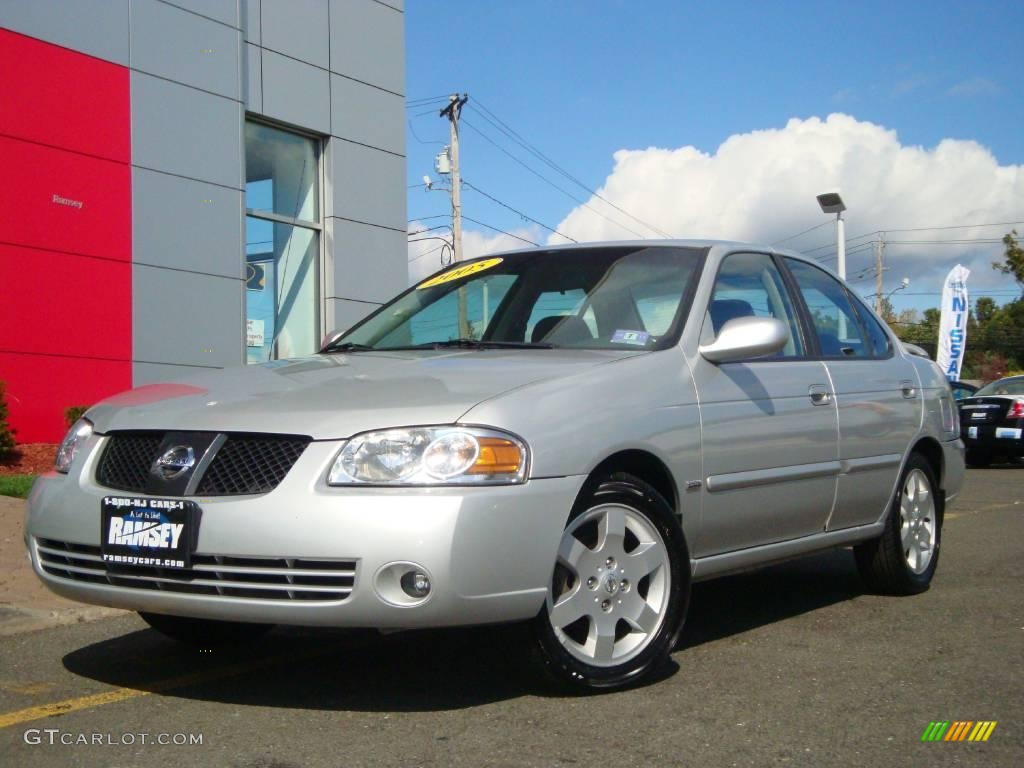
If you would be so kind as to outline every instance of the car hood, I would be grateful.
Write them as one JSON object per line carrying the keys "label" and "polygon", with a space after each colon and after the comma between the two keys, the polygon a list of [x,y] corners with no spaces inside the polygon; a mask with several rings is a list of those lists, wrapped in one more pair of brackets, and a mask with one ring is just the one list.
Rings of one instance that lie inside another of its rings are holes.
{"label": "car hood", "polygon": [[316,439],[338,439],[371,429],[408,425],[453,423],[475,405],[506,392],[539,381],[571,375],[585,368],[613,362],[637,353],[599,350],[517,350],[456,350],[330,354],[209,372],[169,383],[147,385],[116,395],[91,408],[87,415],[100,433],[119,430],[161,430],[286,433],[308,435]]}

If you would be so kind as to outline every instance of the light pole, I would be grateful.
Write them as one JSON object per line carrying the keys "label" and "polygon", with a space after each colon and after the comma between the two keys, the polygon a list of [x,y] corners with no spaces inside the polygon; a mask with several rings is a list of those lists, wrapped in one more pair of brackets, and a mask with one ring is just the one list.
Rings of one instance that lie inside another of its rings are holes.
{"label": "light pole", "polygon": [[817,200],[822,212],[827,214],[836,213],[837,265],[837,271],[841,279],[846,280],[845,227],[842,212],[847,210],[838,190],[817,195]]}

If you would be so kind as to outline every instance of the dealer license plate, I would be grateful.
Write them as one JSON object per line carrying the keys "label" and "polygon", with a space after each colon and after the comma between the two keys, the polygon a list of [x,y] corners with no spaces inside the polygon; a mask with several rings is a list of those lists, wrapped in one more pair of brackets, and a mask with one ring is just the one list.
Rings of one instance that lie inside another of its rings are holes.
{"label": "dealer license plate", "polygon": [[141,566],[164,568],[189,568],[199,523],[199,508],[195,502],[177,499],[108,496],[103,498],[101,509],[101,551],[104,562],[114,565]]}

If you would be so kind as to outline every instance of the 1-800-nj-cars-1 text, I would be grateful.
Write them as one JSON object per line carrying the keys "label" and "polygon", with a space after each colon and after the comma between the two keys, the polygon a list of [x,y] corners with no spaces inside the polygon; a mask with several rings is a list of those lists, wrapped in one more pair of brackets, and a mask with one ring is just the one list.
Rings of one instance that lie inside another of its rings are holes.
{"label": "1-800-nj-cars-1 text", "polygon": [[949,387],[933,362],[908,354],[881,321],[837,278],[799,254],[746,244],[696,241],[645,241],[552,248],[501,254],[455,265],[416,285],[344,333],[330,335],[318,354],[137,388],[92,407],[60,446],[56,471],[38,480],[30,493],[26,541],[35,571],[50,589],[76,600],[137,610],[153,627],[178,640],[208,644],[253,638],[274,624],[406,629],[528,620],[540,668],[568,686],[613,689],[642,679],[666,659],[683,628],[692,582],[831,547],[850,545],[869,588],[903,595],[927,589],[938,564],[944,508],[960,490],[965,464],[958,417]]}

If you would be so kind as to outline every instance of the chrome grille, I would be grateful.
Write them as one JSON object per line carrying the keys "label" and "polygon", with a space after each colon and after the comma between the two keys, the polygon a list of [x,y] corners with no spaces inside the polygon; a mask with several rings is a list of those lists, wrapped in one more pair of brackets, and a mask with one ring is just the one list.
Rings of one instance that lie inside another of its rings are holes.
{"label": "chrome grille", "polygon": [[241,436],[231,435],[219,450],[199,484],[197,494],[209,496],[251,494],[268,492],[278,485],[297,460],[310,440],[306,438],[268,436]]}
{"label": "chrome grille", "polygon": [[42,569],[50,575],[75,581],[146,590],[290,602],[301,601],[339,602],[348,598],[354,586],[357,564],[354,560],[242,557],[194,554],[190,569],[171,569],[104,563],[99,547],[69,543],[48,539],[36,539],[36,548]]}
{"label": "chrome grille", "polygon": [[159,454],[159,450],[163,437],[162,433],[150,433],[136,432],[116,435],[110,439],[101,459],[97,473],[97,480],[102,486],[128,491],[143,492],[146,487],[149,469]]}

